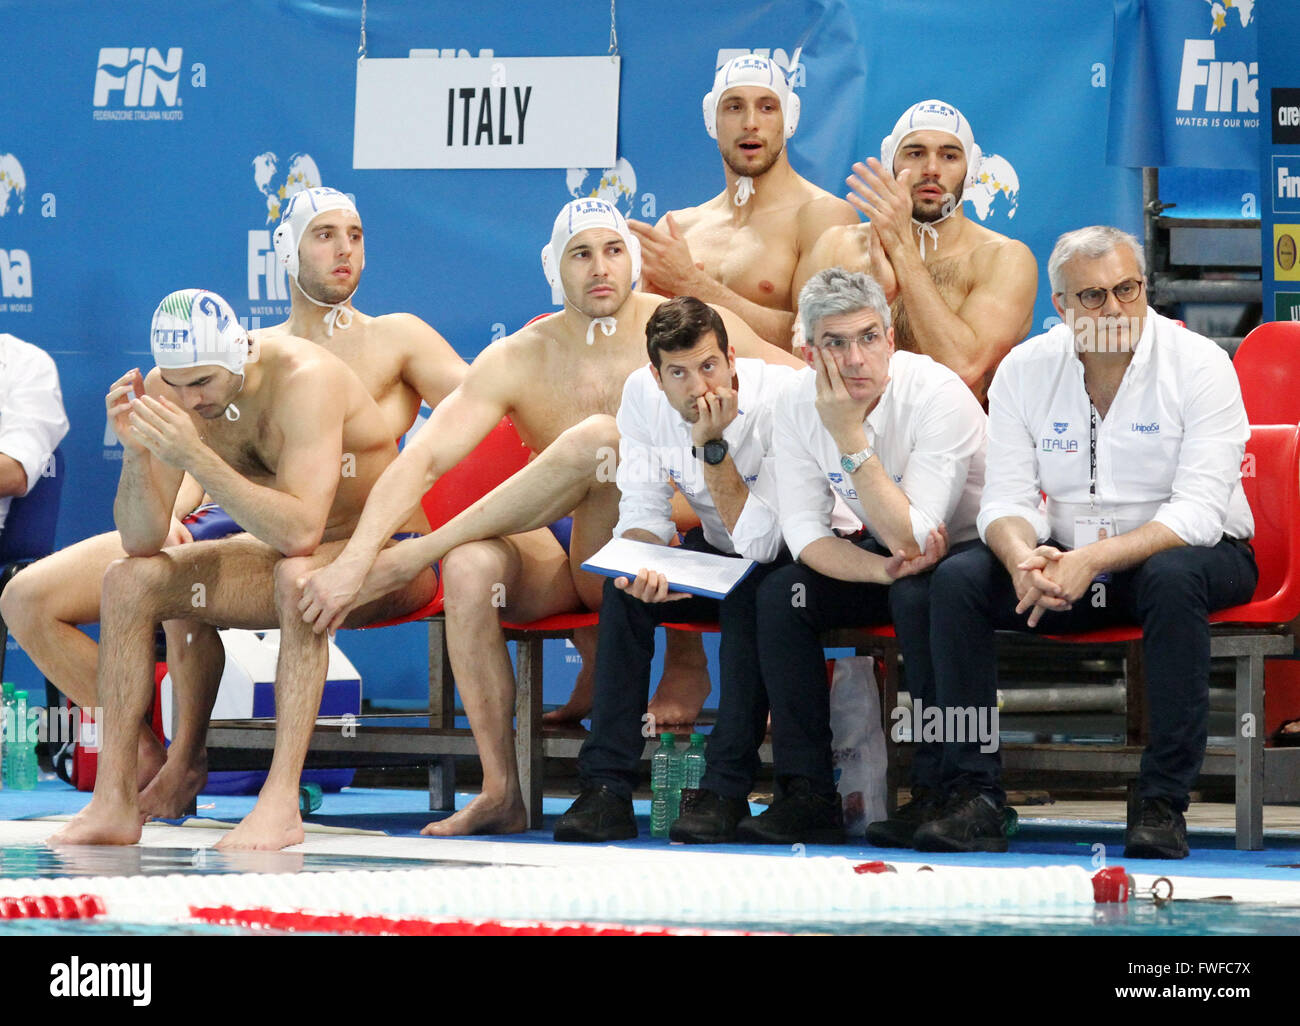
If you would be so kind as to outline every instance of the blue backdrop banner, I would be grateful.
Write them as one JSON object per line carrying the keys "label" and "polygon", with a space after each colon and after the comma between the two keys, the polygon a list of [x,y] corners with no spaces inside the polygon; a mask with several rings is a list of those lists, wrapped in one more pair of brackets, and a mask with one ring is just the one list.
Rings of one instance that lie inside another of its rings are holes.
{"label": "blue backdrop banner", "polygon": [[[676,0],[617,0],[615,25],[620,59],[617,158],[608,166],[503,170],[353,169],[355,98],[361,0],[139,0],[123,5],[84,0],[0,0],[10,62],[0,98],[0,327],[48,350],[57,361],[73,430],[64,444],[70,477],[57,534],[61,545],[109,528],[121,452],[106,425],[102,397],[108,384],[130,367],[147,364],[149,316],[162,296],[177,288],[206,287],[224,295],[250,327],[277,324],[289,313],[287,282],[273,259],[271,233],[287,195],[309,184],[325,184],[355,195],[366,225],[367,266],[355,303],[370,314],[406,309],[429,321],[468,359],[552,305],[538,257],[558,207],[573,197],[604,195],[630,216],[653,221],[669,210],[702,202],[724,187],[717,145],[704,131],[700,106],[717,66],[733,55],[758,51],[786,64],[802,48],[795,83],[804,111],[789,152],[798,172],[838,195],[854,161],[875,154],[901,111],[922,98],[942,98],[963,110],[988,158],[982,181],[966,195],[968,216],[1028,244],[1042,264],[1060,231],[1099,221],[1141,231],[1138,172],[1105,162],[1115,20],[1111,0],[1013,5],[944,0],[770,0],[723,6]],[[369,0],[366,28],[367,58],[605,57],[611,45],[610,5],[604,0],[417,4]],[[425,648],[420,627],[339,638],[365,679],[367,697],[419,700],[424,693]],[[1212,39],[1217,62],[1252,61],[1238,1],[1223,29],[1210,33],[1207,4],[1195,3],[1196,27],[1177,37]],[[1045,273],[1041,273],[1035,328],[1052,321]],[[564,700],[572,676],[548,677],[547,702]],[[14,658],[12,674],[30,684],[32,669]],[[1195,87],[1196,103],[1203,106],[1209,84]]]}
{"label": "blue backdrop banner", "polygon": [[1107,151],[1107,163],[1131,167],[1164,166],[1228,169],[1254,169],[1257,165],[1257,135],[1260,123],[1260,106],[1256,0],[1213,0],[1204,3],[1185,0],[1114,0],[1114,72]]}

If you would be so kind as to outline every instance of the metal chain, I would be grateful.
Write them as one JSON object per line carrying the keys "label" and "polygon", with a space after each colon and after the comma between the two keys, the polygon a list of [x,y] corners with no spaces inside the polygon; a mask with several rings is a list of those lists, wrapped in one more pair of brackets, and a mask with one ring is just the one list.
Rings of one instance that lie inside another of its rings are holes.
{"label": "metal chain", "polygon": [[615,20],[615,0],[611,0],[610,7],[610,36],[609,55],[612,57],[618,55],[618,43]]}
{"label": "metal chain", "polygon": [[362,7],[360,37],[360,44],[358,52],[358,59],[364,59],[366,56],[366,26],[367,0],[362,0]]}

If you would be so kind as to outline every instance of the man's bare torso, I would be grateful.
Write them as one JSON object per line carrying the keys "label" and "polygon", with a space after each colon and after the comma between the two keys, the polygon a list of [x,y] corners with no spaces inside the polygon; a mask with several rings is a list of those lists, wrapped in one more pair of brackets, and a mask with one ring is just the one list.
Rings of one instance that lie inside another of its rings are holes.
{"label": "man's bare torso", "polygon": [[[279,490],[278,472],[285,453],[286,417],[297,416],[294,405],[283,400],[289,389],[300,392],[306,379],[317,394],[297,400],[341,405],[343,409],[340,465],[320,468],[322,473],[338,474],[338,485],[327,519],[323,542],[350,537],[374,482],[398,454],[390,424],[358,378],[344,362],[304,340],[286,336],[272,338],[262,337],[258,355],[259,383],[255,393],[242,392],[234,399],[241,416],[233,422],[223,417],[209,420],[190,414],[204,443],[235,471],[255,484]],[[417,510],[405,530],[428,529],[421,512]],[[176,403],[177,397],[163,384],[161,391]]]}
{"label": "man's bare torso", "polygon": [[645,323],[661,299],[633,293],[619,318],[619,332],[610,338],[597,326],[592,346],[587,346],[584,337],[563,332],[563,321],[558,315],[545,319],[500,342],[506,366],[511,367],[510,415],[523,441],[535,452],[541,452],[566,430],[589,416],[601,414],[616,416],[627,376],[648,362],[644,335]]}
{"label": "man's bare torso", "polygon": [[[416,419],[423,398],[432,406],[454,388],[461,375],[449,375],[443,395],[422,396],[416,386],[408,377],[408,360],[410,356],[410,333],[423,324],[410,315],[394,314],[373,317],[354,311],[352,325],[346,329],[336,329],[332,337],[323,333],[313,341],[339,358],[350,367],[377,404],[395,439],[407,432]],[[463,375],[464,364],[448,353],[422,353],[423,358],[441,359],[446,364],[458,363]],[[289,335],[286,323],[265,330],[260,338],[283,337]]]}
{"label": "man's bare torso", "polygon": [[747,223],[737,226],[725,205],[731,201],[724,195],[699,207],[674,212],[674,219],[682,230],[694,259],[708,275],[750,301],[775,309],[792,310],[794,301],[791,284],[799,258],[797,243],[799,212],[803,202],[791,203],[772,210],[754,212]]}

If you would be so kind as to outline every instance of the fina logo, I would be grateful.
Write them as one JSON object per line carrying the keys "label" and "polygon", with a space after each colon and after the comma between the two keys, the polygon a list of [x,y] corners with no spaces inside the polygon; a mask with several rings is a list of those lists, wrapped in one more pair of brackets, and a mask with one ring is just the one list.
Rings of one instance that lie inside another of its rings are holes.
{"label": "fina logo", "polygon": [[115,93],[121,93],[120,104],[123,108],[155,107],[160,99],[166,107],[173,108],[180,105],[179,89],[182,51],[180,47],[169,47],[165,60],[157,47],[106,47],[100,49],[94,87],[94,107],[106,108]]}
{"label": "fina logo", "polygon": [[[592,181],[590,170],[585,168],[569,168],[566,173],[566,188],[573,199],[585,199],[592,198],[606,201],[617,209],[626,217],[636,216],[637,177],[632,165],[621,156],[613,167],[604,169],[597,180]],[[642,210],[640,217],[654,217],[654,211],[652,205],[650,211]],[[646,194],[648,199],[653,203],[653,195]]]}
{"label": "fina logo", "polygon": [[11,200],[16,201],[16,213],[23,214],[27,184],[23,168],[15,156],[7,153],[0,153],[0,217],[5,216],[9,211]]}
{"label": "fina logo", "polygon": [[[30,257],[26,250],[14,248],[9,250],[0,249],[0,297],[6,299],[29,299],[32,295],[32,279]],[[27,185],[24,170],[16,157],[7,153],[0,153],[0,218],[9,213],[12,204],[17,214],[23,214]],[[31,304],[0,304],[0,312],[16,313],[31,312]]]}
{"label": "fina logo", "polygon": [[[295,194],[322,185],[322,176],[314,159],[307,153],[292,153],[282,177],[279,170],[280,163],[275,152],[265,151],[252,160],[255,185],[265,199],[267,225],[275,225],[280,219],[285,202]],[[272,241],[272,228],[248,231],[248,297],[251,302],[266,301],[286,302],[290,299],[286,271],[276,258]],[[252,309],[251,314],[276,314],[282,312],[270,307]]]}
{"label": "fina logo", "polygon": [[[1176,106],[1179,111],[1199,111],[1209,113],[1258,113],[1258,61],[1218,60],[1215,39],[1184,39]],[[1243,36],[1227,30],[1246,29],[1253,21],[1255,0],[1206,0],[1210,7],[1210,36],[1225,32],[1239,41]],[[1198,118],[1177,121],[1197,127],[1205,127]],[[1246,122],[1245,127],[1257,127],[1257,123]],[[1230,123],[1223,127],[1242,127]],[[1236,18],[1228,17],[1231,9]]]}

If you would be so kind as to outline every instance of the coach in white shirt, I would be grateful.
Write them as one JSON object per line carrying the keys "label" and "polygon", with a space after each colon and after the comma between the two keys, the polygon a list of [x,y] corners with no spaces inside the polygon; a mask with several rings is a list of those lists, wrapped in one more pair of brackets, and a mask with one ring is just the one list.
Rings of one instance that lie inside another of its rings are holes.
{"label": "coach in white shirt", "polygon": [[754,359],[737,359],[717,311],[693,297],[680,297],[658,306],[646,324],[647,348],[651,363],[627,377],[618,414],[620,514],[613,536],[666,546],[677,532],[670,513],[674,482],[700,519],[701,527],[689,532],[682,545],[698,551],[757,560],[752,572],[722,601],[670,593],[663,575],[643,568],[635,577],[606,580],[601,608],[590,734],[578,757],[583,792],[554,828],[555,840],[598,842],[637,836],[631,797],[639,779],[655,627],[664,622],[721,621],[719,717],[706,748],[706,772],[694,810],[674,822],[670,838],[689,843],[714,843],[733,840],[735,823],[749,814],[747,797],[759,765],[758,750],[766,729],[767,705],[759,674],[754,634],[754,598],[760,582],[775,568],[789,562],[782,540],[771,446],[772,409],[777,396],[800,371]]}
{"label": "coach in white shirt", "polygon": [[[986,418],[977,401],[955,373],[924,355],[895,351],[889,308],[880,285],[868,276],[832,267],[812,277],[800,292],[799,309],[810,370],[802,371],[776,405],[774,435],[783,532],[791,553],[799,562],[771,574],[758,592],[759,658],[772,712],[773,754],[778,797],[767,811],[738,825],[736,839],[758,843],[833,842],[843,840],[843,821],[833,776],[828,688],[820,633],[831,628],[894,622],[903,650],[909,681],[928,679],[930,569],[951,544],[955,552],[976,543],[976,517],[982,483]],[[920,790],[938,785],[938,745],[918,745],[913,786]],[[857,537],[845,538],[833,531],[830,516],[836,493],[866,525]],[[912,696],[930,702],[924,685]]]}
{"label": "coach in white shirt", "polygon": [[9,334],[0,333],[0,529],[4,523],[13,497],[26,495],[44,474],[52,472],[54,451],[70,428],[62,402],[58,373],[53,360],[42,350]]}
{"label": "coach in white shirt", "polygon": [[[1065,323],[1017,347],[1000,366],[990,391],[988,470],[978,527],[986,544],[945,562],[935,574],[934,635],[961,641],[935,668],[940,704],[958,706],[996,700],[995,628],[1072,632],[1125,623],[1142,625],[1150,730],[1138,778],[1139,805],[1129,818],[1125,857],[1179,858],[1188,853],[1183,815],[1204,754],[1208,719],[1209,612],[1250,600],[1258,578],[1252,550],[1253,522],[1239,479],[1249,429],[1233,365],[1217,345],[1146,308],[1143,252],[1135,237],[1098,225],[1062,235],[1047,265],[1055,304]],[[955,752],[946,783],[1000,800],[999,758],[967,744]],[[916,830],[916,841],[958,838],[960,824],[939,819]]]}

